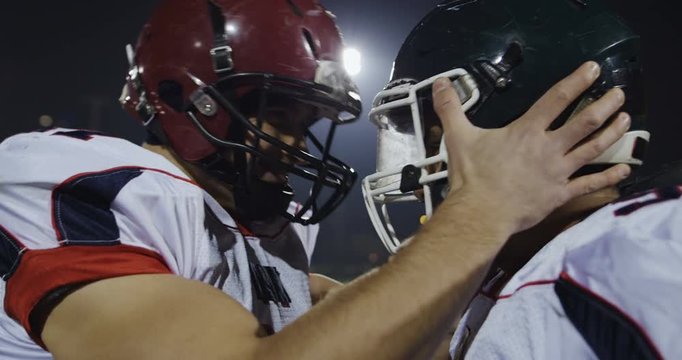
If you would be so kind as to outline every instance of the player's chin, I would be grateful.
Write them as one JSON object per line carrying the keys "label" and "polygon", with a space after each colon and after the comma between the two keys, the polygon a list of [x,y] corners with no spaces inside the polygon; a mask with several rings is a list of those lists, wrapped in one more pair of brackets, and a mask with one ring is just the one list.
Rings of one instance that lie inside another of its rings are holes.
{"label": "player's chin", "polygon": [[256,162],[256,163],[253,169],[253,176],[263,182],[273,184],[285,184],[289,182],[288,173],[283,166],[277,166],[277,164],[269,164],[262,162]]}
{"label": "player's chin", "polygon": [[261,174],[259,174],[259,179],[264,182],[272,184],[276,184],[280,185],[288,183],[288,177],[286,173],[277,173],[269,171],[266,171]]}

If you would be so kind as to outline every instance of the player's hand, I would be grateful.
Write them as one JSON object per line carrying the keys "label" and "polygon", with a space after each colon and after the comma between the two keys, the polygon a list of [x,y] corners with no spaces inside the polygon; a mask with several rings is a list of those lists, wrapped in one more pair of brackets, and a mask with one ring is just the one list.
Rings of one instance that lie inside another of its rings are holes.
{"label": "player's hand", "polygon": [[443,125],[449,161],[449,178],[451,190],[489,208],[489,215],[497,217],[497,221],[507,221],[515,232],[526,229],[536,224],[553,210],[571,199],[617,183],[629,175],[630,167],[624,164],[614,166],[602,172],[569,179],[575,171],[599,155],[624,134],[630,126],[630,116],[621,112],[613,122],[600,131],[595,133],[624,103],[624,93],[619,89],[612,89],[597,101],[585,108],[559,129],[552,131],[547,130],[557,116],[594,82],[599,74],[599,66],[593,62],[587,62],[570,75],[555,85],[521,117],[504,128],[494,129],[484,129],[476,127],[466,118],[451,82],[446,79],[439,79],[433,86],[434,107]]}

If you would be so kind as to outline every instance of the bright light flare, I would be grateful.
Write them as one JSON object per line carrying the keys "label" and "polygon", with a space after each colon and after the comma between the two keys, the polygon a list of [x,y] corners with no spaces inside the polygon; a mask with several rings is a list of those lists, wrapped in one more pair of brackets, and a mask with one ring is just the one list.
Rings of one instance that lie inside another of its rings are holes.
{"label": "bright light flare", "polygon": [[343,60],[345,68],[347,72],[350,76],[356,76],[361,72],[362,68],[362,54],[357,49],[351,48],[346,48],[343,53]]}

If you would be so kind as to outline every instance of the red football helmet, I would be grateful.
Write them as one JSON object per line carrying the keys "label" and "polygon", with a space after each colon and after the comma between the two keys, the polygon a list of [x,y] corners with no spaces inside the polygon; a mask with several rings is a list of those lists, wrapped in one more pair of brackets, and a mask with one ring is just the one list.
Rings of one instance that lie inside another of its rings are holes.
{"label": "red football helmet", "polygon": [[[356,120],[361,110],[358,90],[342,66],[343,41],[331,14],[315,0],[164,0],[142,30],[135,50],[128,46],[130,69],[121,99],[124,108],[138,117],[157,140],[170,146],[182,159],[200,165],[212,174],[234,185],[236,204],[242,219],[251,220],[261,219],[279,213],[294,221],[306,224],[318,222],[338,205],[349,191],[356,178],[354,170],[328,153],[336,125]],[[262,116],[273,98],[280,104],[303,103],[314,108],[316,117],[329,119],[331,123],[326,142],[319,141],[309,130],[305,135],[319,156],[287,144],[261,131]],[[257,178],[252,170],[254,161],[264,162],[311,182],[310,194],[296,213],[286,213],[293,193],[289,185],[265,183]],[[284,162],[266,154],[258,144],[278,147],[290,161]],[[257,140],[253,146],[244,141],[246,135]],[[229,161],[224,157],[225,149],[230,149]],[[257,118],[254,124],[248,118]]]}

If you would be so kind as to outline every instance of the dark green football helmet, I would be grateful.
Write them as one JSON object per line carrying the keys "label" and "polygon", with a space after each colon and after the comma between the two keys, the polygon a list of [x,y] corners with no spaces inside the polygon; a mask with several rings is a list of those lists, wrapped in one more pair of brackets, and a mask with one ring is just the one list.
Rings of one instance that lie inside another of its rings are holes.
{"label": "dark green football helmet", "polygon": [[641,165],[649,134],[644,128],[645,120],[641,62],[639,54],[640,38],[599,0],[457,0],[442,3],[421,20],[404,42],[396,59],[389,83],[375,98],[369,118],[378,126],[377,172],[363,180],[363,190],[368,210],[376,229],[389,250],[394,251],[400,243],[391,224],[386,205],[393,202],[418,201],[413,191],[423,188],[426,217],[430,216],[442,188],[447,187],[447,171],[444,166],[437,171],[426,171],[429,165],[448,162],[445,149],[437,130],[434,144],[432,128],[441,124],[432,108],[431,85],[437,77],[451,78],[468,117],[474,125],[485,128],[503,127],[519,117],[552,86],[588,60],[598,61],[602,68],[600,78],[552,124],[552,129],[561,126],[572,114],[593,102],[611,88],[620,86],[628,99],[622,109],[632,116],[631,130],[601,156],[579,171],[590,172],[617,163]]}

